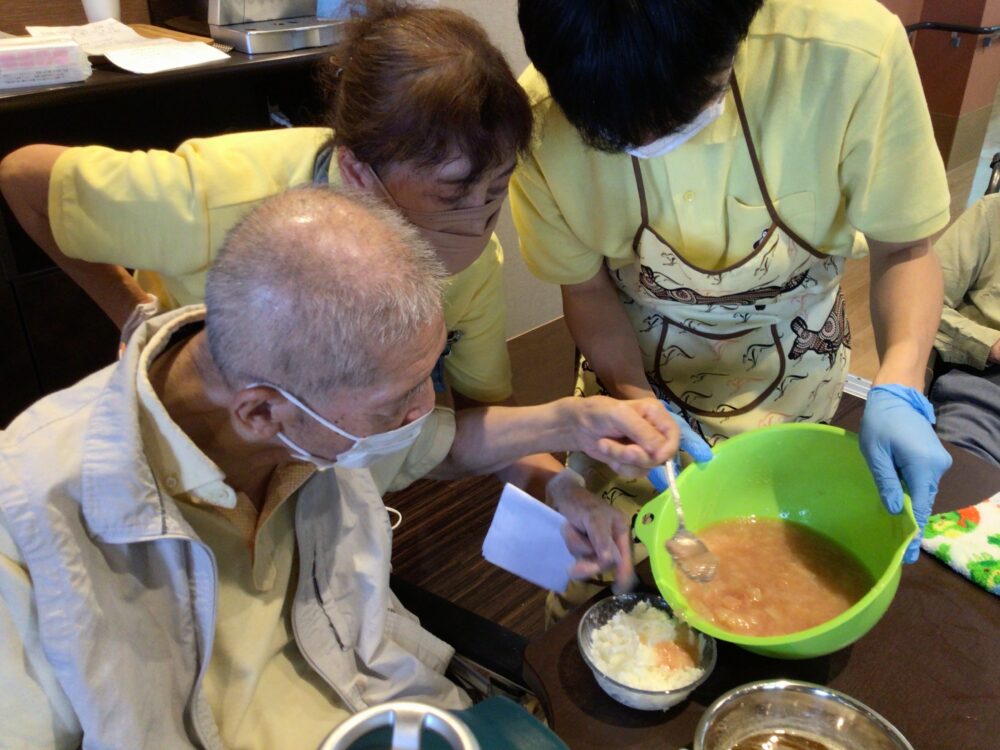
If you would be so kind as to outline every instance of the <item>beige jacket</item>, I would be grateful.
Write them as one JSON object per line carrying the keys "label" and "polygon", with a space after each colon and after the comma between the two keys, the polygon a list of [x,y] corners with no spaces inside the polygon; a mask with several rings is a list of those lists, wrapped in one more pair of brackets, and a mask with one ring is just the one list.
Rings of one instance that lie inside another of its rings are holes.
{"label": "beige jacket", "polygon": [[[200,305],[161,315],[136,332],[121,361],[34,405],[0,434],[0,742],[3,748],[78,747],[96,750],[131,748],[221,748],[216,724],[199,688],[213,645],[216,576],[213,552],[193,533],[170,496],[160,490],[143,449],[136,392],[140,353],[183,326],[203,319]],[[468,698],[442,675],[453,650],[421,627],[388,590],[391,532],[381,496],[401,474],[429,471],[446,453],[454,434],[453,414],[438,409],[425,429],[438,430],[419,455],[392,457],[372,471],[339,469],[314,475],[298,492],[295,523],[300,565],[292,615],[297,643],[306,659],[353,711],[396,698],[420,698],[449,709],[468,706]]]}
{"label": "beige jacket", "polygon": [[934,250],[941,264],[944,283],[944,308],[934,346],[946,362],[983,369],[987,366],[990,349],[1000,338],[1000,195],[988,195],[976,202],[947,230],[935,244]]}

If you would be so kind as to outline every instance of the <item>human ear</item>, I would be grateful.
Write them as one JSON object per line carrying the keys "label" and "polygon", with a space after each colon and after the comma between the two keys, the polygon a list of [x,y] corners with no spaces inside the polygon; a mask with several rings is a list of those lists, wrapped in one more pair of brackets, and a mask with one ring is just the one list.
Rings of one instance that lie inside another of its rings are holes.
{"label": "human ear", "polygon": [[282,395],[273,389],[263,386],[256,386],[238,390],[233,396],[230,405],[230,415],[233,426],[240,438],[248,442],[270,442],[282,429],[282,418],[290,405]]}
{"label": "human ear", "polygon": [[376,187],[371,167],[355,155],[352,150],[344,146],[339,146],[336,151],[336,155],[342,181],[345,186],[369,193],[376,193]]}

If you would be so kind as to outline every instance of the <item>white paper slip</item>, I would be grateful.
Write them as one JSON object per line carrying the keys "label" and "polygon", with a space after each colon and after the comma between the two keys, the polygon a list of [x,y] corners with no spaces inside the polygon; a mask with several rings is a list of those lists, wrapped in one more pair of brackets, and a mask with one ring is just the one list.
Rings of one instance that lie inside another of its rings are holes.
{"label": "white paper slip", "polygon": [[570,581],[569,570],[575,560],[567,548],[560,529],[567,520],[561,514],[512,485],[507,484],[504,488],[492,522],[483,544],[482,552],[486,560],[545,589],[563,592]]}
{"label": "white paper slip", "polygon": [[55,27],[45,26],[26,26],[26,32],[34,38],[68,37],[77,42],[89,56],[103,56],[108,48],[125,44],[145,44],[148,40],[117,19],[109,19],[78,26]]}
{"label": "white paper slip", "polygon": [[154,43],[137,46],[130,46],[108,49],[105,53],[108,60],[120,68],[135,73],[146,74],[200,65],[227,59],[227,54],[203,42],[182,42],[170,39],[149,40]]}

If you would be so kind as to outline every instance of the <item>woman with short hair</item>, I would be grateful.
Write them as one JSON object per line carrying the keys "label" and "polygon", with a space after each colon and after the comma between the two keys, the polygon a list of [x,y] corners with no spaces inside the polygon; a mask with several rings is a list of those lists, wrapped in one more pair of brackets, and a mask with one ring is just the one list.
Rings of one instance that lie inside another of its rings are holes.
{"label": "woman with short hair", "polygon": [[[450,275],[444,300],[451,345],[443,366],[449,383],[459,394],[476,401],[495,402],[511,396],[511,376],[506,347],[502,275],[502,251],[493,231],[518,152],[527,148],[532,131],[529,103],[498,49],[474,20],[452,9],[412,8],[396,2],[369,2],[367,12],[345,23],[342,40],[322,65],[317,79],[328,105],[323,126],[236,133],[185,141],[174,151],[123,152],[99,146],[75,147],[32,145],[11,153],[0,168],[0,185],[15,214],[30,236],[87,292],[120,328],[150,292],[164,309],[203,301],[206,273],[229,229],[262,200],[287,188],[309,182],[343,184],[380,196],[399,209],[434,246]],[[135,279],[123,269],[137,269]]]}

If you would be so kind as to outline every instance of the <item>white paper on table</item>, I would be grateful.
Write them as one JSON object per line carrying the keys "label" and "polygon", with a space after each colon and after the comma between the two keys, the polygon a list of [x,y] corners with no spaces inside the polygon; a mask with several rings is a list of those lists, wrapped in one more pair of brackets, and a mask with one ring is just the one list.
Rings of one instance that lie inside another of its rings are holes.
{"label": "white paper on table", "polygon": [[49,26],[26,26],[26,30],[29,35],[36,38],[69,37],[78,43],[89,56],[103,56],[108,48],[126,44],[144,44],[152,40],[142,36],[126,25],[115,19],[110,18],[96,22],[78,26],[55,27]]}
{"label": "white paper on table", "polygon": [[561,530],[566,518],[553,509],[508,483],[504,488],[492,522],[483,544],[482,553],[486,560],[539,586],[552,591],[564,592],[570,580],[569,571],[575,560],[566,546]]}
{"label": "white paper on table", "polygon": [[122,69],[141,74],[153,73],[198,65],[227,59],[229,55],[203,42],[185,42],[169,39],[148,40],[153,44],[131,45],[107,49],[105,55],[109,61]]}

